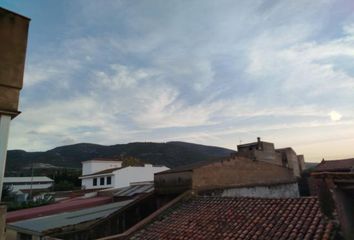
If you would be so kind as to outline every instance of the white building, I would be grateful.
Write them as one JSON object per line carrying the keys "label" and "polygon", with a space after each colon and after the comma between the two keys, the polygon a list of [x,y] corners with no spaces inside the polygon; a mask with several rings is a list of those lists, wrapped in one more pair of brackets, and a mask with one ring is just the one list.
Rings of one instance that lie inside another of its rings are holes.
{"label": "white building", "polygon": [[45,176],[34,176],[32,177],[5,177],[4,180],[4,186],[10,186],[12,191],[16,192],[20,190],[25,190],[34,189],[32,190],[48,189],[53,186],[54,180],[51,179]]}
{"label": "white building", "polygon": [[164,166],[154,166],[150,164],[144,164],[144,166],[132,166],[122,167],[122,161],[102,160],[95,159],[91,160],[82,162],[82,175],[80,178],[82,181],[82,189],[117,188],[126,187],[130,185],[133,182],[154,181],[154,173],[160,172],[170,169]]}

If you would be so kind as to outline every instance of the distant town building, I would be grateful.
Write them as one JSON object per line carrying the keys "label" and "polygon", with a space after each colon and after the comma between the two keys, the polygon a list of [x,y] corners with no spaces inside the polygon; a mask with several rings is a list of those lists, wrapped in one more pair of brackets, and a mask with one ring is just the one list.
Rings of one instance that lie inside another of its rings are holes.
{"label": "distant town building", "polygon": [[236,196],[236,192],[240,193],[242,188],[244,193],[247,189],[258,186],[258,197],[263,196],[264,191],[268,191],[270,185],[282,185],[284,189],[282,189],[283,193],[279,193],[279,196],[288,197],[294,197],[299,195],[295,177],[292,170],[289,168],[263,161],[256,161],[246,157],[238,156],[233,156],[229,158],[213,162],[195,164],[181,167],[169,170],[155,174],[155,189],[158,194],[176,194],[181,193],[187,190],[193,190],[199,193],[209,191],[224,189],[234,189]]}
{"label": "distant town building", "polygon": [[305,168],[305,163],[303,155],[297,155],[295,151],[291,147],[285,148],[275,149],[274,144],[272,143],[261,141],[261,139],[257,137],[257,142],[239,145],[237,147],[238,151],[234,154],[237,156],[242,156],[247,157],[253,160],[262,161],[281,166],[288,168],[293,170],[294,176],[300,177],[301,173]]}
{"label": "distant town building", "polygon": [[36,190],[44,190],[48,189],[53,186],[54,180],[45,176],[35,176],[33,177],[5,177],[4,180],[4,186],[9,186],[12,191],[15,192],[23,190],[31,190],[29,189]]}
{"label": "distant town building", "polygon": [[83,174],[80,178],[82,181],[82,188],[87,189],[110,188],[120,188],[129,186],[133,182],[153,181],[154,177],[154,173],[156,173],[170,169],[164,166],[154,166],[150,164],[144,164],[141,166],[130,166],[122,167],[122,161],[118,161],[102,159],[95,159],[91,160],[82,162],[82,174]]}
{"label": "distant town building", "polygon": [[[354,172],[354,157],[349,159],[327,160],[323,160],[314,168],[313,168],[311,172],[316,173],[338,173],[342,172],[343,173],[348,172],[346,173]],[[311,195],[318,195],[319,190],[319,186],[321,185],[322,180],[319,178],[312,175],[308,178],[309,188]]]}
{"label": "distant town building", "polygon": [[[310,177],[314,178],[317,186],[317,193],[319,197],[321,209],[328,218],[336,219],[339,223],[342,231],[343,239],[354,239],[354,176],[354,172],[345,172],[341,171],[335,172],[313,172]],[[340,169],[343,166],[339,166]]]}
{"label": "distant town building", "polygon": [[354,172],[354,158],[350,158],[348,159],[328,160],[324,160],[324,159],[311,171],[316,172]]}

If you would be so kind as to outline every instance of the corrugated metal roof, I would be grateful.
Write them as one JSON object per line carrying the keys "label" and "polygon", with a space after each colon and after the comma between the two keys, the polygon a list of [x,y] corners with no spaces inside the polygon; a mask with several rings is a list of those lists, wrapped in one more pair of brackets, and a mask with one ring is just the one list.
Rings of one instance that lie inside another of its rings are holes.
{"label": "corrugated metal roof", "polygon": [[7,213],[6,218],[7,223],[18,221],[46,216],[60,213],[80,210],[85,208],[94,207],[99,205],[111,203],[113,198],[109,197],[98,197],[83,199],[80,197],[75,197],[77,198],[68,199],[61,202],[42,206],[38,207],[24,209],[13,211]]}
{"label": "corrugated metal roof", "polygon": [[145,184],[141,185],[136,185],[130,186],[123,188],[115,193],[114,196],[117,197],[130,197],[136,195],[136,194],[147,193],[154,191],[154,185],[152,184]]}
{"label": "corrugated metal roof", "polygon": [[4,179],[4,183],[12,183],[29,182],[51,182],[55,181],[45,176],[35,176],[33,177],[5,177]]}
{"label": "corrugated metal roof", "polygon": [[36,235],[43,235],[44,232],[48,232],[52,229],[66,227],[64,226],[74,225],[89,221],[97,220],[107,216],[125,206],[134,200],[125,201],[107,204],[96,207],[91,208],[77,211],[64,213],[43,217],[25,220],[8,224],[7,227],[21,232],[30,232]]}

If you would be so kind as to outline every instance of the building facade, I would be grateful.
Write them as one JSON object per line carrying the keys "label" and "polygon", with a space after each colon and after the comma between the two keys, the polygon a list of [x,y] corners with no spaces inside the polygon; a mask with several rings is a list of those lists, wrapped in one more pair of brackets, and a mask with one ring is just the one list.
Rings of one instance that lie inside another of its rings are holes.
{"label": "building facade", "polygon": [[155,174],[155,188],[158,193],[163,194],[173,194],[182,192],[191,189],[198,192],[213,190],[213,189],[236,188],[247,186],[247,187],[251,186],[279,184],[293,182],[296,180],[291,169],[281,166],[261,161],[256,161],[249,158],[237,156],[233,156],[228,159],[218,161],[205,164],[196,165],[189,167],[185,167],[178,169],[174,169]]}
{"label": "building facade", "polygon": [[48,189],[53,186],[54,180],[44,176],[36,176],[32,177],[5,177],[4,180],[4,186],[9,186],[12,191],[15,192],[22,190],[31,190],[29,189],[38,190],[43,190]]}
{"label": "building facade", "polygon": [[265,142],[258,138],[257,137],[257,142],[239,145],[237,147],[238,151],[234,154],[237,156],[243,156],[249,158],[253,160],[266,162],[277,165],[292,169],[294,176],[299,177],[301,176],[301,172],[305,169],[305,161],[303,155],[297,155],[295,151],[291,147],[285,148],[275,149],[274,143]]}
{"label": "building facade", "polygon": [[122,161],[102,160],[91,160],[83,162],[83,174],[80,178],[82,182],[82,188],[85,189],[113,188],[120,188],[129,186],[133,182],[154,181],[154,174],[163,171],[170,169],[164,166],[154,166],[150,164],[145,164],[141,166],[132,166],[122,167]]}

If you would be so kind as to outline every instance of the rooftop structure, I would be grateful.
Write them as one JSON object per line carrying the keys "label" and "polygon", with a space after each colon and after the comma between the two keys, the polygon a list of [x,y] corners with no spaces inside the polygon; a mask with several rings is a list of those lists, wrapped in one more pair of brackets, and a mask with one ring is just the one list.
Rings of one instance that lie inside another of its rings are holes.
{"label": "rooftop structure", "polygon": [[312,170],[315,172],[349,172],[354,171],[354,158],[350,158],[350,159],[328,160],[323,160]]}
{"label": "rooftop structure", "polygon": [[267,185],[282,184],[291,182],[292,183],[296,180],[291,169],[274,164],[262,161],[255,161],[249,158],[241,156],[234,156],[227,159],[196,164],[173,169],[155,174],[155,190],[160,194],[174,194],[183,192],[191,189],[199,192],[209,190],[225,188],[234,188]]}
{"label": "rooftop structure", "polygon": [[135,196],[138,195],[150,193],[154,191],[154,185],[152,184],[145,184],[141,185],[132,185],[128,187],[123,188],[120,190],[116,192],[115,192],[113,196],[116,198],[130,198]]}
{"label": "rooftop structure", "polygon": [[12,191],[26,190],[31,189],[35,190],[44,189],[49,189],[53,184],[54,182],[55,181],[45,176],[35,176],[33,177],[5,177],[4,180],[4,185],[10,186],[12,189]]}
{"label": "rooftop structure", "polygon": [[311,177],[317,179],[316,183],[320,200],[322,211],[330,218],[334,218],[338,219],[340,223],[341,229],[345,238],[349,240],[354,239],[354,209],[353,205],[354,201],[354,172],[315,172],[311,174]]}
{"label": "rooftop structure", "polygon": [[297,155],[293,149],[289,147],[285,148],[275,149],[274,144],[272,143],[261,141],[262,140],[258,137],[256,142],[238,145],[237,148],[238,152],[234,155],[247,157],[256,161],[261,161],[285,167],[291,169],[296,177],[300,177],[301,173],[305,168],[304,155]]}
{"label": "rooftop structure", "polygon": [[125,187],[121,188],[114,188],[104,189],[98,192],[99,197],[100,196],[111,196],[115,198],[116,199],[133,198],[141,195],[150,193],[154,191],[154,187],[153,182],[141,182],[137,183],[131,183],[130,186]]}
{"label": "rooftop structure", "polygon": [[127,200],[127,201],[112,203],[77,211],[71,212],[67,212],[43,217],[37,218],[14,222],[7,225],[7,239],[11,240],[14,239],[23,239],[26,237],[40,237],[48,235],[54,235],[63,231],[74,231],[80,229],[80,227],[87,227],[87,225],[96,221],[109,215],[132,202],[132,200]]}
{"label": "rooftop structure", "polygon": [[154,166],[150,164],[144,164],[141,166],[130,166],[122,167],[122,161],[113,161],[91,160],[89,161],[82,162],[83,166],[83,174],[80,178],[82,181],[82,188],[86,189],[109,188],[120,188],[129,186],[131,182],[148,181],[153,181],[154,177],[154,173],[156,173],[170,169],[163,166]]}
{"label": "rooftop structure", "polygon": [[20,221],[28,219],[41,217],[60,213],[74,211],[91,207],[94,207],[99,205],[111,203],[113,198],[105,196],[107,197],[101,197],[87,198],[87,199],[80,197],[75,198],[57,203],[47,205],[38,207],[25,209],[9,212],[6,217],[6,222],[9,223],[17,221]]}
{"label": "rooftop structure", "polygon": [[[321,214],[317,198],[312,197],[306,198],[273,199],[251,198],[200,197],[194,197],[189,200],[180,202],[170,209],[160,214],[154,218],[151,223],[147,224],[140,230],[134,232],[125,239],[153,240],[158,239],[271,239],[333,239],[336,234],[334,223],[327,219]],[[117,236],[113,239],[124,239]]]}
{"label": "rooftop structure", "polygon": [[118,168],[122,167],[122,161],[115,159],[106,159],[96,158],[98,159],[94,159],[85,161],[82,162],[82,175],[88,175],[101,171],[109,169]]}

